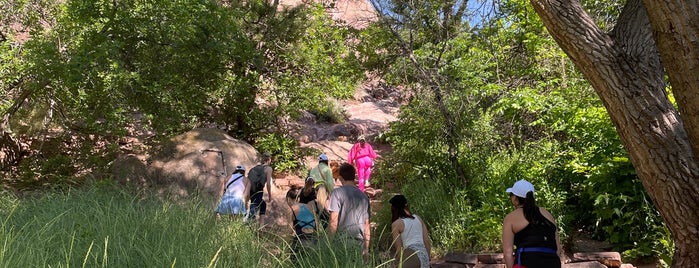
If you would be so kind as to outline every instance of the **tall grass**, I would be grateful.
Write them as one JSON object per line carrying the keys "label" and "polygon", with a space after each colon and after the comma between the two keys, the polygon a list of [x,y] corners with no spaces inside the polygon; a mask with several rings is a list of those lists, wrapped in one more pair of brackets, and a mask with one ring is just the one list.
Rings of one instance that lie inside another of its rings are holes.
{"label": "tall grass", "polygon": [[[0,193],[0,267],[363,267],[361,253],[323,237],[317,246],[293,260],[288,240],[283,234],[268,231],[225,218],[217,220],[213,217],[211,206],[195,198],[179,204],[161,200],[143,193],[134,193],[108,184],[97,184],[85,187],[55,190],[20,198],[6,192]],[[377,266],[378,260],[369,257],[369,266]]]}

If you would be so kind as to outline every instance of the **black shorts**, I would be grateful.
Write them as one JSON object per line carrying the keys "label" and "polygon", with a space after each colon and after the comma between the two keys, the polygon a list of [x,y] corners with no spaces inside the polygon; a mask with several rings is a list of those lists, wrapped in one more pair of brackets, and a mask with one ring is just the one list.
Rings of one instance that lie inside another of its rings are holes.
{"label": "black shorts", "polygon": [[257,192],[251,196],[249,214],[251,217],[255,215],[259,212],[260,215],[264,215],[266,212],[266,203],[263,199],[263,192]]}

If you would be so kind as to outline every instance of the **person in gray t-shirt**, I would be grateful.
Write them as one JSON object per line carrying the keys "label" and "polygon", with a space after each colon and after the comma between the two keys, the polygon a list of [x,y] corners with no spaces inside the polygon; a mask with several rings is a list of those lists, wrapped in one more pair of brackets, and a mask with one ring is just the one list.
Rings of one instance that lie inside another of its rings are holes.
{"label": "person in gray t-shirt", "polygon": [[339,168],[339,173],[343,180],[341,188],[336,188],[331,194],[329,207],[330,215],[330,226],[329,231],[330,235],[341,234],[347,237],[363,242],[363,254],[368,254],[370,235],[370,223],[369,219],[370,213],[370,205],[369,198],[357,188],[355,181],[356,172],[353,166],[347,163],[343,163]]}

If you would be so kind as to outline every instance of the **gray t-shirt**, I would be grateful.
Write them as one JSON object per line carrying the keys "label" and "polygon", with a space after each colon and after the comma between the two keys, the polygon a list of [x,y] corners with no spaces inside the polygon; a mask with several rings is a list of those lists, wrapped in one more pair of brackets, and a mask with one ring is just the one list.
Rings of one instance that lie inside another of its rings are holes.
{"label": "gray t-shirt", "polygon": [[364,222],[369,219],[370,213],[370,205],[369,198],[355,186],[346,186],[346,185],[334,190],[331,195],[330,200],[329,211],[338,213],[338,227],[337,232],[359,240],[364,240]]}

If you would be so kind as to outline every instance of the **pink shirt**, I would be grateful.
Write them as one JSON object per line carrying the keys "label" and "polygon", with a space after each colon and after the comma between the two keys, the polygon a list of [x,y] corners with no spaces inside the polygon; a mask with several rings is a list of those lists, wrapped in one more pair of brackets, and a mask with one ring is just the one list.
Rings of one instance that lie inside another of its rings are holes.
{"label": "pink shirt", "polygon": [[355,143],[353,147],[350,150],[348,156],[348,161],[349,163],[353,163],[354,161],[363,157],[371,157],[369,158],[374,159],[376,158],[376,154],[373,149],[371,145],[369,143],[365,143],[363,148],[360,143]]}

